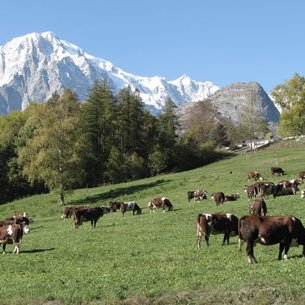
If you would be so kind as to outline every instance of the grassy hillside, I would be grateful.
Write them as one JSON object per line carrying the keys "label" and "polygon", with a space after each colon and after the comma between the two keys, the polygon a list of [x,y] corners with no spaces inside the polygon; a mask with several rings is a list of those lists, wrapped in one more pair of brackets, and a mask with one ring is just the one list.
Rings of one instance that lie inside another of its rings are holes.
{"label": "grassy hillside", "polygon": [[[211,245],[208,249],[203,241],[201,251],[196,251],[196,217],[199,212],[230,212],[239,216],[247,214],[248,200],[243,190],[243,184],[251,184],[247,180],[247,172],[255,170],[260,171],[266,180],[277,182],[283,178],[271,176],[270,167],[279,164],[287,173],[286,178],[295,178],[298,172],[305,169],[305,144],[289,142],[284,145],[274,145],[263,151],[239,155],[192,171],[156,177],[133,182],[96,188],[77,190],[67,196],[68,204],[107,205],[110,200],[136,200],[143,209],[143,215],[134,216],[128,211],[123,219],[120,212],[105,215],[98,221],[96,229],[91,229],[90,224],[86,223],[76,230],[71,220],[64,221],[60,218],[62,211],[56,194],[41,195],[30,197],[0,206],[0,215],[1,219],[11,215],[15,211],[27,211],[34,220],[30,234],[24,237],[20,255],[12,255],[12,246],[8,245],[8,253],[0,257],[2,268],[0,278],[1,295],[0,304],[189,304],[297,304],[304,303],[305,291],[305,258],[300,258],[302,248],[290,248],[288,261],[277,261],[278,246],[256,246],[254,251],[259,264],[248,265],[244,248],[242,252],[237,251],[237,237],[232,238],[229,246],[221,246],[223,236],[212,236],[210,240]],[[269,215],[286,215],[291,214],[299,218],[305,223],[305,200],[301,200],[298,191],[297,195],[266,199]],[[187,202],[186,191],[202,188],[209,192],[240,193],[241,197],[238,201],[217,206],[210,198],[200,203]],[[174,212],[163,213],[159,210],[151,215],[146,207],[149,199],[159,196],[167,196],[174,205]]]}

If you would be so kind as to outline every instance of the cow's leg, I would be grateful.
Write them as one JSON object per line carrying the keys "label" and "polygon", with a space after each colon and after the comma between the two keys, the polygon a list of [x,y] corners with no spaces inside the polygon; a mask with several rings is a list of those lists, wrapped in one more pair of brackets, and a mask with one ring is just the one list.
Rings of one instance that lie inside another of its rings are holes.
{"label": "cow's leg", "polygon": [[14,246],[13,255],[14,253],[19,254],[20,248],[20,243],[16,242],[18,243],[15,243],[15,248]]}
{"label": "cow's leg", "polygon": [[303,246],[303,249],[302,254],[305,258],[305,246]]}
{"label": "cow's leg", "polygon": [[281,260],[282,259],[282,255],[285,245],[283,242],[280,242],[279,247],[279,251],[278,260]]}
{"label": "cow's leg", "polygon": [[3,249],[3,253],[1,254],[5,254],[6,248],[6,243],[3,243],[3,247],[2,245]]}
{"label": "cow's leg", "polygon": [[230,232],[225,232],[224,235],[222,246],[225,245],[226,240],[227,242],[227,246],[229,243]]}
{"label": "cow's leg", "polygon": [[197,233],[197,249],[199,250],[201,247],[201,240],[202,234],[199,230]]}
{"label": "cow's leg", "polygon": [[239,251],[243,250],[242,249],[242,246],[243,242],[241,238],[238,239],[238,243]]}
{"label": "cow's leg", "polygon": [[207,235],[205,235],[205,240],[208,247],[209,247],[209,236]]}
{"label": "cow's leg", "polygon": [[288,252],[290,248],[291,243],[291,239],[288,240],[287,239],[284,245],[284,254],[285,252],[284,256],[284,260],[287,260],[288,258]]}
{"label": "cow's leg", "polygon": [[248,261],[249,263],[253,263],[253,262],[257,263],[257,261],[255,257],[254,256],[254,241],[250,240],[248,242],[247,240],[246,254],[247,252]]}

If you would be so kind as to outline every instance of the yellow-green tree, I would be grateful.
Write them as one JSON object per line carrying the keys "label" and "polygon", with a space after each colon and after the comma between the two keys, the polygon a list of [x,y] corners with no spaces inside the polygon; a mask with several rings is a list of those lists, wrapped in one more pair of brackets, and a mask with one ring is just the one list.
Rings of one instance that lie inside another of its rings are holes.
{"label": "yellow-green tree", "polygon": [[280,121],[279,132],[280,134],[288,136],[295,135],[300,135],[305,133],[305,78],[296,73],[292,78],[286,81],[282,84],[275,87],[275,88],[271,94],[274,100],[277,104],[281,106],[282,110]]}
{"label": "yellow-green tree", "polygon": [[69,90],[65,90],[61,96],[55,95],[41,107],[37,108],[37,110],[30,119],[31,119],[36,128],[33,134],[19,151],[18,163],[23,167],[23,173],[28,179],[31,182],[38,180],[43,182],[50,190],[59,189],[60,197],[61,204],[64,204],[64,192],[79,182],[82,176],[79,166],[80,160],[78,154],[78,134],[77,129],[78,127],[80,107],[77,99],[74,93]]}

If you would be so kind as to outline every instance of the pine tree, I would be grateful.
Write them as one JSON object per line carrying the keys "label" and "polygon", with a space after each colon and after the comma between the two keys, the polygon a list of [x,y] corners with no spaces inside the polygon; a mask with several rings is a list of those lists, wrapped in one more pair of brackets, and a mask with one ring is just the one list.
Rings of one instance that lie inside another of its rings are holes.
{"label": "pine tree", "polygon": [[81,115],[83,149],[84,167],[87,174],[86,177],[86,183],[90,185],[96,185],[103,182],[105,178],[104,173],[106,167],[106,163],[112,146],[114,142],[114,128],[115,124],[114,119],[114,99],[111,90],[105,81],[96,81],[90,91],[89,97],[82,108],[82,117]]}

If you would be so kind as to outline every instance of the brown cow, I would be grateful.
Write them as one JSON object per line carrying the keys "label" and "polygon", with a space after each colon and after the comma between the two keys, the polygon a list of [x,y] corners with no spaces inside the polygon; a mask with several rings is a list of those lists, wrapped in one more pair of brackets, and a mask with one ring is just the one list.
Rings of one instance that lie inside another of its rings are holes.
{"label": "brown cow", "polygon": [[3,246],[3,253],[5,253],[7,244],[14,244],[14,248],[13,253],[19,254],[20,250],[20,246],[23,235],[24,234],[28,234],[29,230],[26,224],[23,226],[19,224],[7,224],[9,225],[4,225],[0,227],[0,242]]}
{"label": "brown cow", "polygon": [[263,198],[260,198],[256,199],[252,202],[249,205],[249,214],[257,215],[262,216],[266,216],[267,212],[267,207],[265,202]]}
{"label": "brown cow", "polygon": [[109,203],[109,207],[111,212],[117,212],[115,211],[120,209],[121,205],[122,202],[119,202],[115,201],[117,202],[110,201]]}
{"label": "brown cow", "polygon": [[249,171],[248,176],[249,181],[250,179],[254,179],[255,181],[259,180],[263,180],[263,179],[262,175],[258,172],[254,171],[255,172],[250,172]]}
{"label": "brown cow", "polygon": [[235,194],[233,194],[225,195],[224,202],[232,201],[236,201],[239,197],[240,199],[240,195],[237,193]]}
{"label": "brown cow", "polygon": [[303,181],[305,177],[305,171],[301,171],[300,173],[299,171],[298,177],[299,181]]}
{"label": "brown cow", "polygon": [[153,210],[154,212],[156,208],[162,208],[163,210],[163,212],[165,212],[167,208],[167,211],[173,210],[173,206],[169,199],[165,197],[157,197],[159,198],[155,198],[149,201],[148,206],[150,210],[150,214]]}
{"label": "brown cow", "polygon": [[213,194],[212,192],[211,198],[214,199],[215,202],[218,207],[219,204],[223,204],[223,203],[225,200],[225,196],[223,192],[214,192]]}
{"label": "brown cow", "polygon": [[227,213],[226,214],[222,213],[216,213],[214,214],[198,214],[197,219],[197,249],[200,249],[201,245],[201,238],[203,234],[206,241],[207,246],[209,246],[209,238],[210,234],[224,234],[222,246],[226,241],[229,245],[229,237],[238,235],[238,219],[235,215]]}
{"label": "brown cow", "polygon": [[63,215],[62,214],[61,218],[66,219],[71,218],[73,216],[73,212],[76,210],[85,209],[89,208],[89,206],[69,206],[64,208]]}
{"label": "brown cow", "polygon": [[256,242],[266,245],[270,245],[279,244],[279,252],[278,259],[281,260],[283,251],[284,251],[284,259],[288,259],[288,252],[292,242],[296,242],[296,245],[303,245],[303,256],[305,256],[305,228],[300,220],[292,216],[263,216],[251,215],[249,216],[244,216],[240,218],[238,226],[240,246],[241,250],[241,241],[245,241],[247,244],[246,251],[249,263],[257,262],[256,258],[255,258],[253,249]]}

